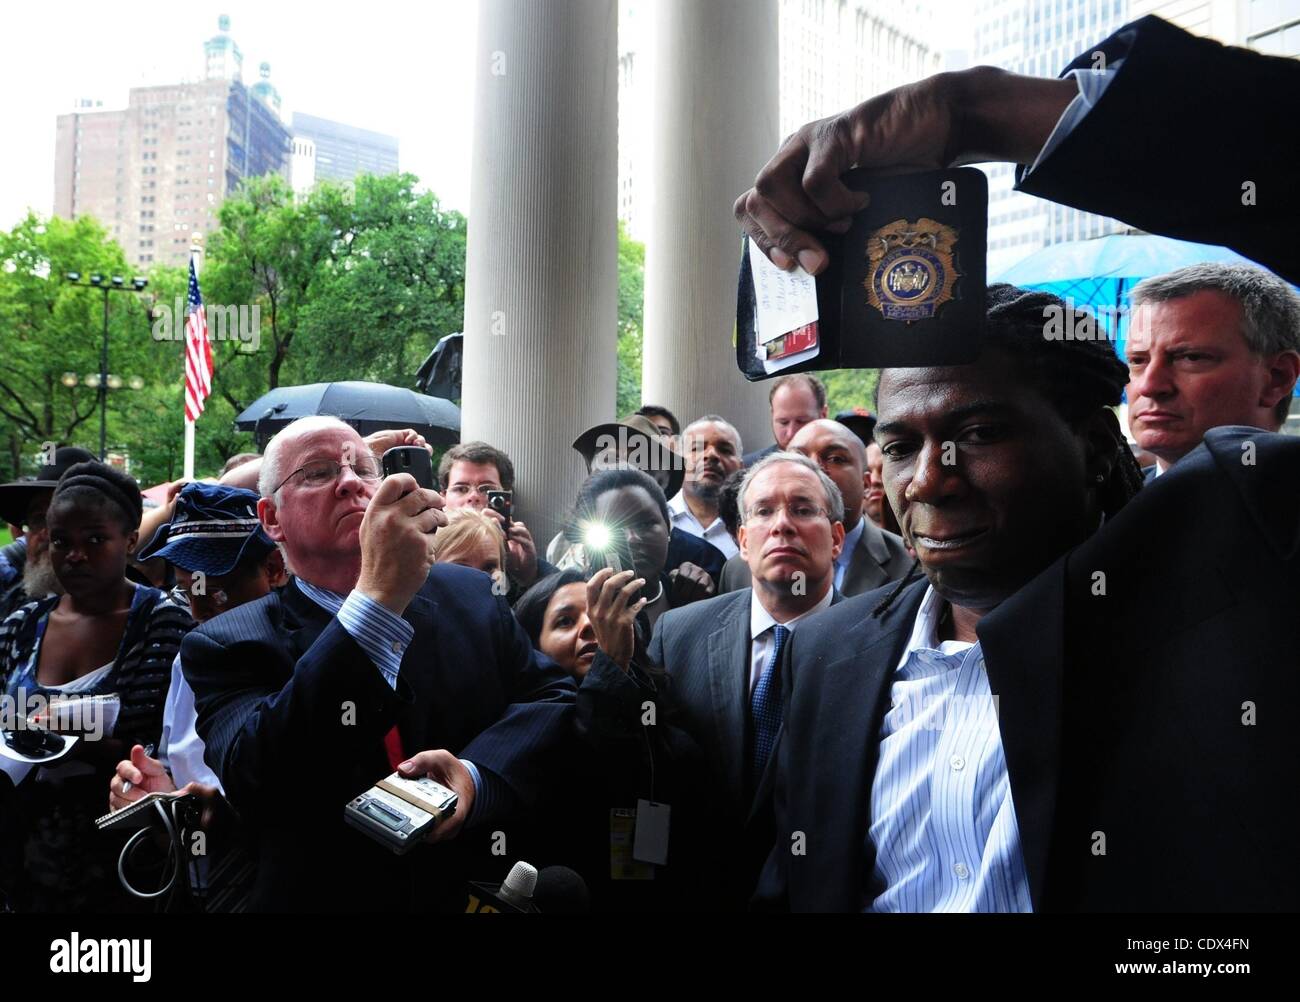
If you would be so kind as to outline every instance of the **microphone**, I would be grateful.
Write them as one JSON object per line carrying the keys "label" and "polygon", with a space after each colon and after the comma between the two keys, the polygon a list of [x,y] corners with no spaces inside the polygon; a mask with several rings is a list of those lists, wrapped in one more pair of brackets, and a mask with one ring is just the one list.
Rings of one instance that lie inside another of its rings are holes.
{"label": "microphone", "polygon": [[499,885],[471,882],[468,897],[466,913],[480,914],[493,913],[519,913],[580,914],[589,912],[589,896],[587,886],[581,876],[568,867],[558,866],[547,867],[539,871],[527,862],[519,861],[512,868],[505,881]]}
{"label": "microphone", "polygon": [[512,868],[505,881],[499,885],[471,882],[466,913],[534,913],[538,911],[532,900],[538,877],[538,870],[527,862],[519,861]]}
{"label": "microphone", "polygon": [[568,867],[562,866],[549,866],[538,873],[533,899],[539,911],[548,914],[587,914],[590,910],[590,901],[588,887],[580,874]]}

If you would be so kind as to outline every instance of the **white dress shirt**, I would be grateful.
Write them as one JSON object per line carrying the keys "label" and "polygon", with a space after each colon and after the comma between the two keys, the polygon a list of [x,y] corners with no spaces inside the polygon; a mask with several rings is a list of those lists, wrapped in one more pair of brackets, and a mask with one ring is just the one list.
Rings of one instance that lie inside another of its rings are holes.
{"label": "white dress shirt", "polygon": [[679,491],[668,503],[672,527],[676,528],[703,539],[721,551],[727,559],[739,552],[738,546],[727,531],[720,517],[715,519],[707,528],[702,525],[690,510],[683,493]]}
{"label": "white dress shirt", "polygon": [[179,652],[173,662],[170,684],[164,708],[162,734],[157,750],[157,757],[168,771],[178,789],[190,782],[212,785],[224,793],[219,779],[207,764],[204,757],[205,745],[197,733],[197,718],[194,695],[181,670],[181,660]]}
{"label": "white dress shirt", "polygon": [[[751,696],[768,663],[775,644],[775,634],[772,628],[778,623],[761,604],[757,596],[751,588],[751,617],[750,630],[751,640],[749,690]],[[812,608],[799,616],[780,624],[793,632],[799,623],[811,615],[828,607],[833,597],[833,589],[829,587],[822,599]]]}
{"label": "white dress shirt", "polygon": [[1032,904],[998,723],[996,699],[991,693],[980,645],[954,641],[936,642],[937,617],[946,603],[929,587],[890,687],[891,706],[882,721],[878,761],[870,793],[870,840],[875,849],[875,865],[863,902],[867,911],[908,912],[1031,912]]}

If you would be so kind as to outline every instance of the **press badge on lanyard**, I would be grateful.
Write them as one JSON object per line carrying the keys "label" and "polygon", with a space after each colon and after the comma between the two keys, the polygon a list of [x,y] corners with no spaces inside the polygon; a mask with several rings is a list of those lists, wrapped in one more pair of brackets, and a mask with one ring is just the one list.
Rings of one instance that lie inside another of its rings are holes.
{"label": "press badge on lanyard", "polygon": [[670,805],[654,803],[641,799],[636,809],[615,808],[610,811],[610,875],[613,880],[651,880],[655,878],[654,865],[666,865],[670,819]]}

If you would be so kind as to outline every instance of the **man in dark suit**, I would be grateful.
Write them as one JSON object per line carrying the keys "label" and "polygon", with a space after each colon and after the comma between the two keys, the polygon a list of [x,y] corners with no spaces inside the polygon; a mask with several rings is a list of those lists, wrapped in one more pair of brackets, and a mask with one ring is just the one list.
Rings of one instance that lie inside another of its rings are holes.
{"label": "man in dark suit", "polygon": [[400,857],[344,823],[344,805],[395,769],[409,776],[429,775],[459,795],[457,812],[437,827],[431,840],[444,842],[466,827],[482,832],[535,800],[545,764],[570,733],[574,686],[553,664],[535,653],[486,575],[450,565],[432,566],[431,533],[445,521],[439,496],[403,474],[379,482],[378,466],[356,431],[335,419],[312,418],[293,424],[273,439],[263,460],[258,514],[267,533],[283,547],[296,578],[284,591],[215,618],[187,637],[181,653],[183,671],[193,690],[206,758],[258,843],[259,869],[252,905],[263,910],[364,910],[462,907],[466,861],[475,848],[465,840]]}
{"label": "man in dark suit", "polygon": [[[914,562],[901,537],[881,529],[864,516],[863,498],[869,475],[866,466],[866,449],[861,439],[844,425],[830,419],[820,419],[804,426],[790,441],[790,450],[813,459],[840,490],[845,506],[845,537],[843,549],[835,562],[835,587],[845,598],[870,591],[905,575]],[[724,565],[721,591],[725,593],[750,586],[749,566],[738,555]]]}
{"label": "man in dark suit", "polygon": [[[1295,657],[1298,547],[1295,489],[1300,483],[1300,446],[1247,428],[1214,430],[1193,457],[1138,495],[1137,470],[1107,407],[1117,401],[1126,373],[1104,343],[1064,349],[1041,339],[1042,296],[993,286],[986,351],[973,366],[883,372],[880,393],[880,429],[891,501],[916,549],[927,579],[858,597],[829,612],[788,647],[786,716],[776,782],[776,840],[760,884],[759,901],[800,910],[1294,910],[1300,886],[1285,865],[1293,808],[1278,792],[1294,785],[1298,682],[1278,661]],[[1255,708],[1266,704],[1279,716],[1266,728],[1255,726]],[[942,463],[944,442],[957,442],[957,462]]]}
{"label": "man in dark suit", "polygon": [[[1278,670],[1277,658],[1294,660],[1296,527],[1294,445],[1264,433],[1219,428],[1163,482],[1150,485],[1093,537],[961,635],[981,641],[991,690],[1000,696],[999,728],[1022,842],[1023,875],[1014,874],[1003,907],[1023,903],[1027,887],[1035,908],[1296,908],[1297,894],[1278,840],[1293,826],[1289,803],[1277,791],[1295,787],[1295,751],[1281,735],[1294,730],[1295,671]],[[842,221],[863,202],[838,181],[849,167],[921,166],[993,159],[1019,163],[1021,190],[1122,219],[1147,231],[1231,246],[1293,282],[1300,279],[1300,259],[1292,235],[1300,208],[1283,135],[1292,107],[1286,100],[1234,112],[1241,92],[1294,94],[1300,86],[1300,64],[1193,37],[1155,18],[1142,18],[1076,59],[1066,80],[1040,80],[983,68],[943,75],[879,96],[832,120],[806,126],[786,143],[735,206],[746,231],[780,267],[825,268],[826,250],[810,232]],[[880,841],[865,841],[877,814],[861,795],[878,768],[885,679],[863,679],[900,669],[894,654],[919,655],[924,642],[956,643],[931,636],[912,642],[924,596],[913,590],[883,604],[866,595],[823,617],[827,626],[877,613],[818,652],[797,650],[782,769],[786,836],[803,835],[806,855],[775,846],[763,897],[810,909],[855,909],[875,904],[891,879],[875,880]],[[863,714],[869,734],[831,745],[809,740],[807,708],[816,703],[821,734],[834,737],[845,706]],[[1258,684],[1282,715],[1277,731],[1259,731],[1246,689]],[[935,854],[928,877],[936,885],[935,865],[948,865],[959,881],[972,879],[971,865]],[[800,832],[814,803],[836,822]],[[1205,121],[1219,122],[1213,157],[1203,157]],[[1118,571],[1128,606],[1095,602],[1114,590]],[[970,777],[965,757],[953,756],[948,769]],[[803,684],[799,668],[808,664],[822,684]],[[937,540],[953,557],[971,543]],[[1191,175],[1177,167],[1193,157],[1206,168]],[[1274,192],[1265,211],[1255,192]],[[941,608],[946,636],[956,628]],[[1016,854],[1003,852],[1003,876]]]}
{"label": "man in dark suit", "polygon": [[1157,458],[1146,479],[1149,483],[1198,446],[1209,428],[1239,424],[1277,432],[1286,420],[1300,367],[1300,298],[1284,281],[1259,268],[1218,263],[1199,263],[1141,281],[1131,293],[1133,311],[1125,353],[1131,373],[1127,389],[1129,430],[1140,447]]}
{"label": "man in dark suit", "polygon": [[[739,494],[742,522],[739,532],[741,551],[748,561],[756,586],[665,613],[656,625],[647,656],[654,667],[668,672],[674,722],[700,746],[719,826],[712,846],[718,858],[714,870],[720,879],[717,906],[739,908],[748,897],[771,840],[769,754],[780,726],[779,654],[788,637],[840,598],[833,585],[834,563],[843,543],[843,502],[833,482],[805,457],[782,454],[766,458],[748,472]],[[593,613],[592,623],[601,650],[591,671],[599,677],[611,658],[625,668],[633,653],[630,634],[615,629]],[[604,582],[593,577],[593,592]]]}

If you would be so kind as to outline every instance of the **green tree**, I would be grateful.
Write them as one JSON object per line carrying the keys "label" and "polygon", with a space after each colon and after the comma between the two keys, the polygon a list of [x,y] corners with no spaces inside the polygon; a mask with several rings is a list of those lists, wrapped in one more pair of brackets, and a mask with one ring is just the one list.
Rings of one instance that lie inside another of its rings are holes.
{"label": "green tree", "polygon": [[[299,201],[279,176],[252,179],[222,205],[201,276],[205,302],[258,308],[260,323],[257,339],[214,343],[214,394],[225,402],[211,417],[229,412],[230,419],[264,393],[278,386],[355,378],[412,387],[417,367],[440,338],[463,327],[466,220],[459,213],[443,210],[434,194],[418,192],[416,177],[406,174],[381,177],[363,175],[347,186],[324,181]],[[225,426],[206,415],[197,428],[200,444],[229,439]]]}
{"label": "green tree", "polygon": [[627,235],[624,223],[620,220],[618,224],[618,297],[617,366],[617,395],[616,414],[621,417],[631,413],[642,405],[641,393],[645,246]]}
{"label": "green tree", "polygon": [[[0,373],[0,438],[6,477],[33,472],[41,445],[48,441],[80,444],[97,452],[99,432],[98,390],[86,386],[84,376],[99,373],[103,325],[104,293],[66,280],[67,273],[94,274],[132,276],[121,249],[94,219],[83,217],[73,221],[29,215],[10,232],[0,232],[0,339],[6,363]],[[172,361],[151,337],[147,295],[110,293],[109,300],[109,372],[124,378],[139,376],[148,388],[160,385],[169,373]],[[109,391],[107,402],[109,447],[131,444],[132,412],[144,401],[127,388]],[[74,386],[64,385],[65,373],[79,377]]]}
{"label": "green tree", "polygon": [[817,374],[827,386],[828,414],[832,417],[837,413],[859,407],[874,411],[874,395],[879,376],[879,369],[840,369]]}

